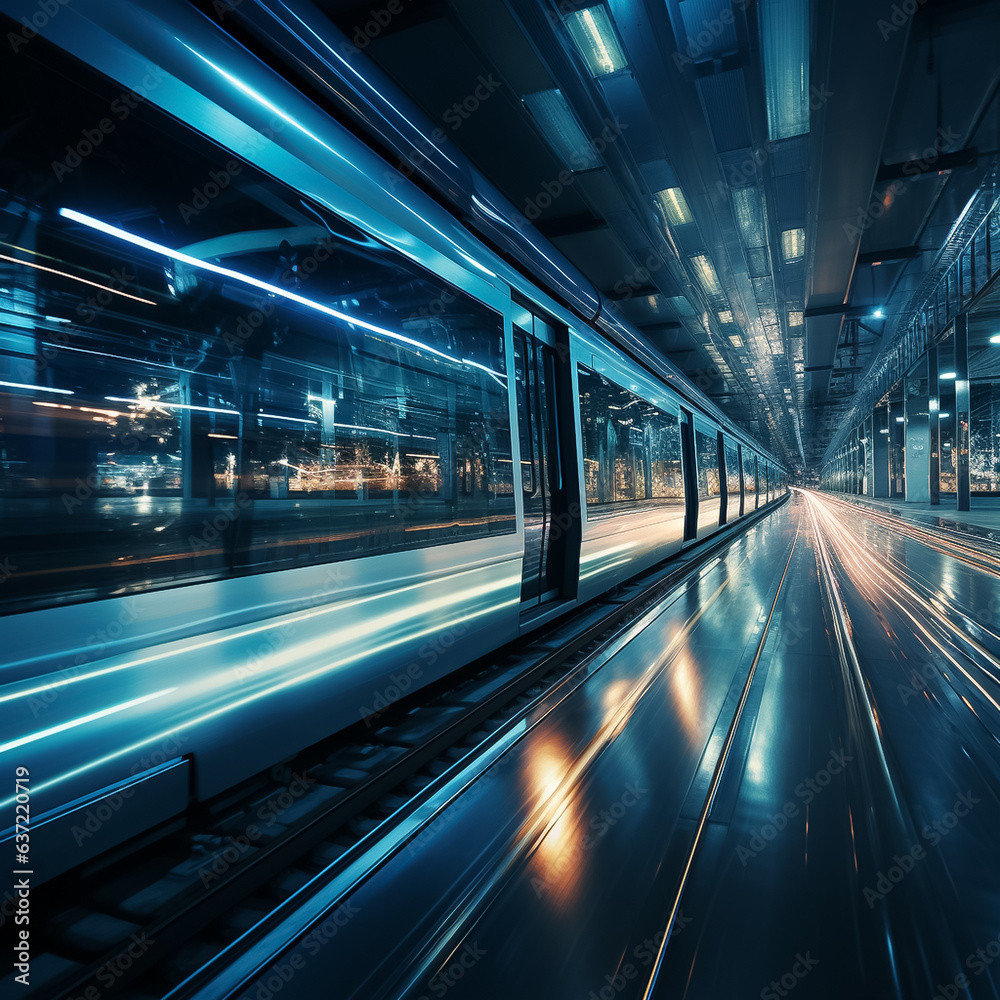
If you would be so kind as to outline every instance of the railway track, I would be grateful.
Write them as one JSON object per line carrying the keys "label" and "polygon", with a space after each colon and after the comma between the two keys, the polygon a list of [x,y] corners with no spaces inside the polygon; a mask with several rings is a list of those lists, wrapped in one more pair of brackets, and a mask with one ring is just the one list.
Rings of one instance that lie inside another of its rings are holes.
{"label": "railway track", "polygon": [[221,951],[250,934],[258,937],[291,895],[322,873],[325,879],[349,870],[379,838],[400,827],[458,765],[500,729],[544,700],[638,621],[683,580],[711,565],[716,554],[780,504],[772,504],[556,623],[413,694],[396,699],[382,711],[207,802],[194,805],[186,815],[36,889],[36,912],[50,914],[39,934],[41,945],[33,966],[32,1000],[64,998],[154,1000],[192,996]]}

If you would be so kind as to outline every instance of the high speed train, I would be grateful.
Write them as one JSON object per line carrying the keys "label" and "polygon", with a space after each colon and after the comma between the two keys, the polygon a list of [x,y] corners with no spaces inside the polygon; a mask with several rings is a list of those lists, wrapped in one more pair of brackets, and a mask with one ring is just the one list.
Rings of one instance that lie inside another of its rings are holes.
{"label": "high speed train", "polygon": [[[636,336],[614,318],[583,317],[543,273],[531,281],[436,198],[400,175],[375,149],[196,7],[182,1],[0,0],[4,118],[0,141],[0,607],[4,627],[0,683],[0,770],[30,790],[37,878],[47,878],[122,842],[373,712],[394,697],[437,679],[771,501],[785,488],[784,471],[667,364],[643,365],[610,341],[609,332]],[[4,785],[0,841],[15,836],[15,783]]]}

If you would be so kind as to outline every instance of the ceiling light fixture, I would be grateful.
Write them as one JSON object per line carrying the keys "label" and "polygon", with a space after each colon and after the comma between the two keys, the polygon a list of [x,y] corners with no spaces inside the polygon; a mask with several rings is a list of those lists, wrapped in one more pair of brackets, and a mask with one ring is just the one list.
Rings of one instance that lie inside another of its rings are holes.
{"label": "ceiling light fixture", "polygon": [[782,232],[782,249],[785,262],[789,262],[802,259],[805,255],[805,232],[803,228],[789,229]]}
{"label": "ceiling light fixture", "polygon": [[693,222],[693,215],[680,187],[674,187],[656,192],[654,196],[662,213],[671,225],[675,226],[686,225]]}
{"label": "ceiling light fixture", "polygon": [[621,47],[610,14],[602,3],[569,13],[565,21],[566,28],[594,78],[606,76],[627,68],[628,64]]}
{"label": "ceiling light fixture", "polygon": [[522,100],[557,156],[570,171],[577,172],[600,168],[601,161],[592,143],[573,113],[565,97],[559,89],[552,89],[524,95]]}
{"label": "ceiling light fixture", "polygon": [[810,127],[809,5],[801,0],[761,0],[759,7],[761,28],[769,139],[775,141],[807,133]]}
{"label": "ceiling light fixture", "polygon": [[719,296],[722,292],[718,279],[717,273],[711,260],[706,254],[692,256],[690,260],[696,271],[698,277],[707,293],[711,296]]}

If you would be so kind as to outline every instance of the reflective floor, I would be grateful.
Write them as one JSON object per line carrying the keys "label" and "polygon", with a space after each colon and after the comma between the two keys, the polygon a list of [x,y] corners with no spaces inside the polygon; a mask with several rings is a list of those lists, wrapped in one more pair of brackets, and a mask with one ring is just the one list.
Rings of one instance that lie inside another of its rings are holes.
{"label": "reflective floor", "polygon": [[1000,552],[981,540],[953,545],[945,535],[903,531],[838,498],[795,491],[791,500],[758,524],[684,586],[551,710],[529,717],[519,738],[412,842],[369,877],[341,908],[333,935],[297,945],[306,961],[294,984],[302,996],[337,983],[337,997],[624,998],[863,997],[997,997],[1000,980],[1000,643],[995,622],[1000,606]]}

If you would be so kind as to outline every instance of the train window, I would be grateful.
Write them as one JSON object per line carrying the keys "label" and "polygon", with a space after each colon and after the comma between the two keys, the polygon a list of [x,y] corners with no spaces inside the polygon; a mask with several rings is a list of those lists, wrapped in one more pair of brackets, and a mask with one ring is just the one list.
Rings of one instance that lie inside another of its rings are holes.
{"label": "train window", "polygon": [[740,506],[741,484],[740,468],[737,444],[727,437],[725,441],[725,452],[728,500],[728,510],[727,517],[738,517]]}
{"label": "train window", "polygon": [[696,429],[696,445],[697,455],[699,499],[704,500],[719,496],[721,492],[718,441],[717,433],[707,433],[700,429]]}
{"label": "train window", "polygon": [[0,198],[0,529],[13,576],[0,594],[7,607],[99,597],[174,583],[408,549],[516,531],[503,317],[313,203],[38,40],[0,66],[9,118],[0,142],[0,168],[7,179]]}
{"label": "train window", "polygon": [[578,370],[587,505],[593,515],[604,504],[648,502],[669,505],[684,504],[684,494],[681,463],[681,439],[677,415],[659,408],[587,367],[580,364]]}
{"label": "train window", "polygon": [[744,481],[745,499],[745,510],[749,511],[755,508],[757,488],[754,453],[744,446],[743,453]]}

